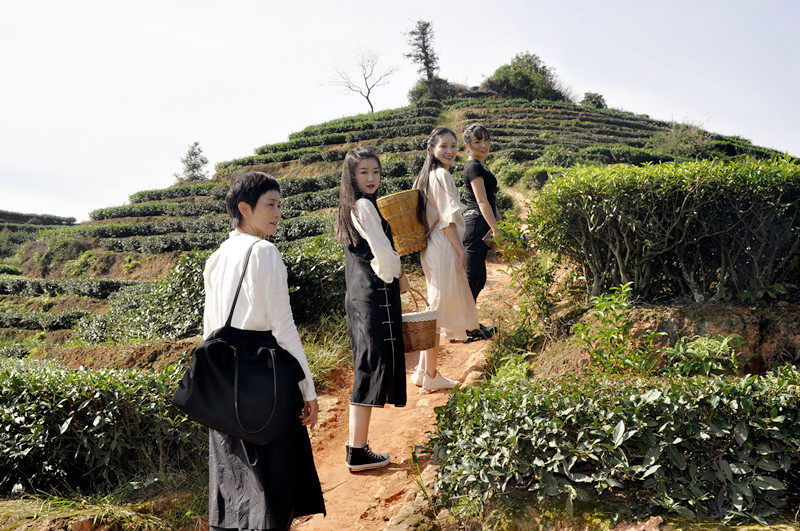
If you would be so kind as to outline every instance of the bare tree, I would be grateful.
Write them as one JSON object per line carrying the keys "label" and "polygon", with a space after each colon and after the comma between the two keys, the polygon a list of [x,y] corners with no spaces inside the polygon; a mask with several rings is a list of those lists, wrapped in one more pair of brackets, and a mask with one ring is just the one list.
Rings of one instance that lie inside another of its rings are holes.
{"label": "bare tree", "polygon": [[331,84],[342,87],[350,91],[358,93],[365,98],[370,108],[370,113],[374,112],[374,107],[371,98],[373,91],[376,87],[387,84],[387,78],[397,71],[395,67],[391,67],[380,73],[376,73],[379,55],[367,50],[359,50],[356,54],[358,59],[359,77],[355,79],[346,72],[337,68],[335,69],[338,79]]}

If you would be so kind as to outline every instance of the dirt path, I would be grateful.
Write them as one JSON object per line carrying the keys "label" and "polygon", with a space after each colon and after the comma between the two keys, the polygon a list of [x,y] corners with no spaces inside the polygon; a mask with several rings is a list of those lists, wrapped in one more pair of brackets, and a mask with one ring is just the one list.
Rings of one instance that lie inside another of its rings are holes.
{"label": "dirt path", "polygon": [[[412,457],[413,447],[425,445],[428,439],[427,432],[432,431],[436,420],[434,408],[446,403],[450,391],[422,392],[407,379],[408,404],[402,408],[388,407],[374,410],[370,427],[370,445],[377,451],[390,454],[391,462],[389,468],[352,474],[345,467],[345,445],[348,435],[349,385],[345,385],[320,398],[321,420],[312,433],[316,464],[323,488],[328,516],[317,515],[296,525],[297,530],[360,530],[407,529],[422,509],[421,489],[415,481],[416,469]],[[446,343],[440,352],[439,367],[443,374],[469,385],[483,375],[490,341],[478,341],[470,343]],[[503,321],[513,303],[513,293],[509,287],[509,279],[501,270],[503,265],[491,261],[487,265],[487,286],[478,299],[479,314],[483,325]],[[429,478],[435,469],[423,457],[418,464],[424,478]],[[407,375],[411,374],[418,361],[418,353],[408,353],[406,357]]]}

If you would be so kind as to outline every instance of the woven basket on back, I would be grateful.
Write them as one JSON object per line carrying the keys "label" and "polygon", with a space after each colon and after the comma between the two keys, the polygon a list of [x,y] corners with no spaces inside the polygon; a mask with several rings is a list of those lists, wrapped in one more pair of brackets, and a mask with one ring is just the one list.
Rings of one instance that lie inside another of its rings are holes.
{"label": "woven basket on back", "polygon": [[392,230],[396,252],[402,256],[424,249],[426,245],[426,227],[417,220],[416,213],[419,196],[419,190],[413,189],[388,195],[377,199],[377,205],[381,214],[389,224]]}
{"label": "woven basket on back", "polygon": [[[438,312],[437,310],[407,313],[402,313],[402,334],[405,352],[412,352],[427,349],[436,346],[437,342],[438,328],[437,322]],[[412,288],[409,288],[416,307],[416,302],[415,292],[425,299],[421,294]]]}

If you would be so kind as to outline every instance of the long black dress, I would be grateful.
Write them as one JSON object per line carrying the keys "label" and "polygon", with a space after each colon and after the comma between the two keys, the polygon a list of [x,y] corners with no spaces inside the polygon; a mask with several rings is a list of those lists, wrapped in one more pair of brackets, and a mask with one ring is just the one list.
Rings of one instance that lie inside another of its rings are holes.
{"label": "long black dress", "polygon": [[[347,290],[345,298],[346,319],[353,357],[354,383],[350,403],[356,405],[382,407],[387,403],[400,407],[407,405],[404,348],[401,329],[402,311],[400,296],[399,282],[396,278],[389,284],[377,277],[370,264],[374,256],[366,240],[360,237],[357,246],[345,246],[345,269]],[[394,247],[390,225],[379,214],[383,230]]]}

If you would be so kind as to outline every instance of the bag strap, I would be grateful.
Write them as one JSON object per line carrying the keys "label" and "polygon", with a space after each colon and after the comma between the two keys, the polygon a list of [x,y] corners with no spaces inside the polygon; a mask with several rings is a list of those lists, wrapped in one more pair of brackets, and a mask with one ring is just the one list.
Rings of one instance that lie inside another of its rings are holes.
{"label": "bag strap", "polygon": [[231,326],[233,314],[234,314],[235,307],[241,288],[244,279],[252,249],[259,240],[256,240],[249,246],[245,257],[243,268],[239,282],[237,288],[225,326]]}
{"label": "bag strap", "polygon": [[273,405],[271,413],[265,424],[259,428],[254,430],[247,429],[243,424],[240,418],[239,409],[239,359],[235,348],[234,350],[234,406],[236,419],[241,429],[248,433],[257,433],[268,427],[274,415],[277,404],[277,366],[275,358],[275,349],[268,349],[271,355],[273,370]]}

